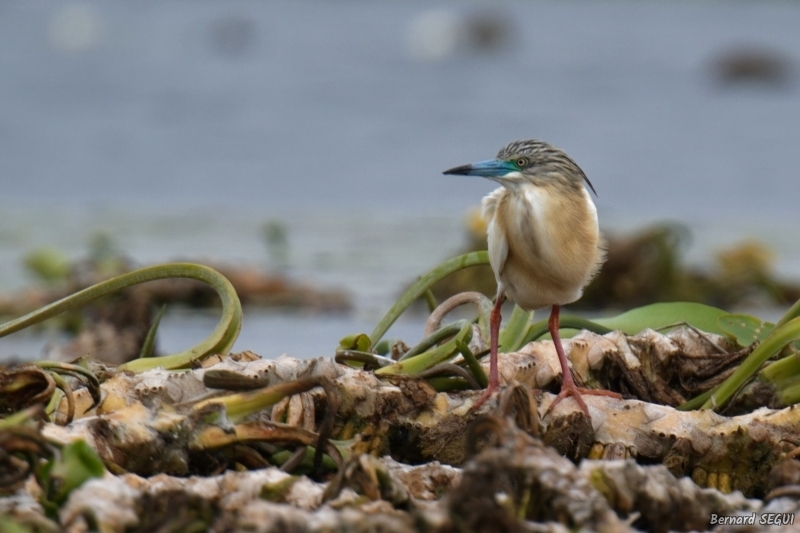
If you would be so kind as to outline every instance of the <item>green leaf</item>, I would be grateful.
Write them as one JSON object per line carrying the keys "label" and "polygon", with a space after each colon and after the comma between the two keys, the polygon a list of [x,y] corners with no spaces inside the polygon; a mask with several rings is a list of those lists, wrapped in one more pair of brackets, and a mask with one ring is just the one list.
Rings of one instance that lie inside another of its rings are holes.
{"label": "green leaf", "polygon": [[364,352],[368,352],[371,347],[371,338],[367,335],[362,333],[347,336],[341,339],[340,341],[338,350],[352,350]]}
{"label": "green leaf", "polygon": [[[560,315],[560,336],[563,338],[571,338],[582,330],[587,330],[595,333],[599,335],[604,335],[612,331],[612,329],[583,318],[570,315]],[[535,341],[541,339],[551,339],[549,332],[549,320],[545,319],[531,324],[528,328],[522,344],[523,346],[529,342]]]}
{"label": "green leaf", "polygon": [[[721,309],[701,304],[682,302],[668,302],[648,305],[628,311],[615,317],[592,320],[588,320],[570,315],[562,315],[560,319],[561,338],[570,338],[583,329],[589,330],[601,335],[617,330],[629,335],[634,335],[646,329],[662,330],[671,326],[678,326],[682,324],[689,324],[702,331],[723,335],[727,334],[718,324],[718,318],[729,314]],[[529,326],[523,344],[542,338],[550,338],[548,331],[548,320],[542,320]]]}
{"label": "green leaf", "polygon": [[72,491],[80,487],[89,479],[103,477],[105,470],[102,461],[94,450],[83,440],[79,440],[64,446],[58,456],[50,461],[42,468],[40,475],[43,479],[43,487],[45,491],[45,506],[50,512],[58,509],[68,498]]}
{"label": "green leaf", "polygon": [[166,304],[164,304],[156,314],[146,336],[139,354],[139,358],[149,358],[154,356],[155,352],[155,344],[157,331],[166,309]]}
{"label": "green leaf", "polygon": [[721,329],[728,335],[735,338],[737,342],[740,346],[747,347],[757,341],[762,342],[773,330],[775,325],[752,316],[743,314],[731,314],[719,317],[718,322]]}
{"label": "green leaf", "polygon": [[685,323],[689,324],[704,332],[726,335],[726,331],[719,326],[719,318],[728,314],[726,311],[699,303],[681,302],[670,302],[653,304],[634,309],[612,318],[594,320],[595,323],[613,330],[618,330],[629,335],[634,335],[645,329],[663,329],[669,326],[675,326]]}
{"label": "green leaf", "polygon": [[70,262],[66,255],[59,250],[52,248],[42,248],[28,253],[23,259],[25,267],[33,274],[42,280],[48,283],[55,283],[64,281],[68,277],[70,270]]}

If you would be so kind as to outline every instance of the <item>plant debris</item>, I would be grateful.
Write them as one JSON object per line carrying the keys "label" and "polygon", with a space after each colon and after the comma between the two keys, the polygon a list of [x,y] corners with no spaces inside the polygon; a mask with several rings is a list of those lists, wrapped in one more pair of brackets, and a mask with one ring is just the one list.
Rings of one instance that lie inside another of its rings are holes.
{"label": "plant debris", "polygon": [[[569,320],[565,327],[589,327],[563,342],[577,382],[622,393],[624,398],[585,396],[591,419],[570,399],[550,411],[561,376],[554,347],[530,314],[515,308],[501,334],[500,394],[474,410],[486,377],[486,298],[476,293],[445,301],[430,317],[423,341],[414,346],[380,340],[393,321],[435,281],[466,266],[486,263],[485,252],[456,257],[429,273],[407,291],[371,333],[345,336],[334,359],[297,360],[287,356],[268,361],[251,352],[228,354],[241,326],[241,306],[228,280],[200,265],[172,264],[128,273],[0,327],[4,335],[82,301],[144,278],[187,276],[207,282],[221,295],[223,316],[212,334],[196,347],[170,356],[142,358],[114,367],[86,357],[71,364],[48,361],[0,367],[3,417],[0,421],[0,528],[11,531],[123,532],[168,531],[422,531],[447,533],[473,531],[743,531],[757,522],[760,530],[775,530],[793,523],[800,499],[800,409],[796,408],[800,302],[774,324],[693,303],[649,305],[603,321]],[[463,303],[477,307],[478,318],[445,323],[446,314]],[[721,409],[685,410],[702,406]]]}

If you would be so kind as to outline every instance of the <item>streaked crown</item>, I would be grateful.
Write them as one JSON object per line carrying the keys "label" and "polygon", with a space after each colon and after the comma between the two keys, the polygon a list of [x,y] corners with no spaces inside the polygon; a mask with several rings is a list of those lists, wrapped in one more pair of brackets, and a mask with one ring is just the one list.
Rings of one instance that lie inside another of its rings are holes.
{"label": "streaked crown", "polygon": [[593,186],[581,168],[563,151],[545,142],[531,139],[512,142],[500,150],[497,155],[497,159],[512,162],[523,175],[535,181],[552,179],[572,187],[580,186],[585,182],[593,192],[597,194]]}

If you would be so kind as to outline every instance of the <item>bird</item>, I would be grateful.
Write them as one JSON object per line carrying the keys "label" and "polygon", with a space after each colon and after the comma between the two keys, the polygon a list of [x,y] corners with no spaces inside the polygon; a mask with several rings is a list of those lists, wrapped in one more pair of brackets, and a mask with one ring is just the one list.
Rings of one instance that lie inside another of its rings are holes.
{"label": "bird", "polygon": [[559,335],[560,307],[580,299],[585,287],[597,273],[605,260],[605,242],[600,233],[596,208],[589,193],[589,189],[596,195],[595,189],[582,169],[563,151],[541,140],[513,141],[500,150],[495,159],[460,166],[444,171],[446,175],[482,176],[502,185],[482,199],[482,214],[488,222],[487,231],[489,261],[497,282],[498,289],[490,320],[490,367],[488,387],[472,408],[474,412],[499,389],[498,364],[498,341],[502,305],[507,297],[526,311],[551,307],[548,328],[557,352],[562,372],[561,391],[549,407],[548,412],[567,397],[572,397],[590,421],[588,409],[580,395],[592,394],[622,398],[619,394],[605,390],[580,388],[575,384]]}

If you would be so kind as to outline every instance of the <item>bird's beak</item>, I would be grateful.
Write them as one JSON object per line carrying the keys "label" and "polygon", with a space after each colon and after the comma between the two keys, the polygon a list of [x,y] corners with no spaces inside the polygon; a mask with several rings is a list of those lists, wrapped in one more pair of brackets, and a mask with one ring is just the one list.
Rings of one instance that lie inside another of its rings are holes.
{"label": "bird's beak", "polygon": [[444,171],[443,174],[464,175],[480,176],[490,178],[504,177],[510,173],[519,171],[511,162],[495,159],[457,167]]}

